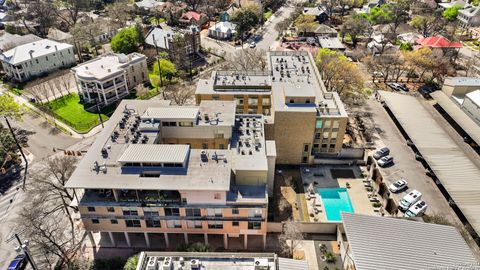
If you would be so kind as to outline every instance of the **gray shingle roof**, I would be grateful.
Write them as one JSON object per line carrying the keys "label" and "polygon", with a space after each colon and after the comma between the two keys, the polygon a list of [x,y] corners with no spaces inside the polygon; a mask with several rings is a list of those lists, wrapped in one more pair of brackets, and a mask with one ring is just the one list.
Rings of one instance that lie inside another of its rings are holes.
{"label": "gray shingle roof", "polygon": [[[347,238],[357,270],[399,270],[437,269],[449,266],[457,266],[461,264],[469,264],[473,265],[477,263],[471,251],[462,237],[455,227],[420,222],[394,218],[362,215],[343,212],[342,217]],[[464,268],[468,269],[478,269],[476,268]]]}

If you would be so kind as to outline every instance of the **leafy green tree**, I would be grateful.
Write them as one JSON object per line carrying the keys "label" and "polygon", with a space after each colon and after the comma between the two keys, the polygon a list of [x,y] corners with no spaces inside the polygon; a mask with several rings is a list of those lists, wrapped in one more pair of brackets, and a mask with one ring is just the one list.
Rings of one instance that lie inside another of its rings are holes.
{"label": "leafy green tree", "polygon": [[433,36],[434,35],[442,31],[445,25],[445,24],[441,17],[435,16],[435,14],[431,15],[420,15],[414,16],[412,20],[410,21],[410,25],[417,30],[425,37]]}
{"label": "leafy green tree", "polygon": [[385,24],[390,23],[393,19],[392,8],[391,10],[392,6],[391,4],[385,4],[383,5],[374,7],[366,17],[371,23],[376,24]]}
{"label": "leafy green tree", "polygon": [[306,34],[306,32],[310,32],[314,31],[319,24],[315,21],[315,16],[311,15],[301,14],[302,15],[298,16],[294,23],[294,24],[297,28],[298,32],[301,33]]}
{"label": "leafy green tree", "polygon": [[454,6],[448,8],[442,13],[442,17],[446,19],[446,20],[451,22],[456,20],[458,13],[461,8],[462,7],[458,5],[454,5]]}
{"label": "leafy green tree", "polygon": [[133,52],[137,52],[139,48],[139,36],[135,27],[131,27],[120,30],[114,37],[113,37],[110,44],[113,51],[117,53],[123,53],[128,54]]}
{"label": "leafy green tree", "polygon": [[233,22],[237,24],[237,29],[236,29],[238,34],[242,35],[258,25],[260,21],[260,16],[262,16],[261,12],[259,13],[257,9],[254,5],[250,5],[252,6],[247,6],[240,9],[236,11],[233,15],[231,19]]}
{"label": "leafy green tree", "polygon": [[22,110],[19,104],[15,102],[14,98],[8,94],[2,94],[4,95],[0,95],[0,117],[5,116],[19,119],[20,117],[21,119]]}
{"label": "leafy green tree", "polygon": [[158,62],[160,62],[160,65],[162,77],[170,81],[174,77],[177,75],[177,70],[174,63],[167,59],[160,59],[159,61],[155,61],[154,65],[153,66],[153,74],[158,77],[160,73],[159,71]]}
{"label": "leafy green tree", "polygon": [[342,39],[347,35],[349,35],[351,39],[352,43],[352,44],[355,48],[358,42],[358,37],[368,32],[371,26],[367,19],[361,16],[353,16],[349,18],[348,18],[345,23],[344,23],[340,32]]}
{"label": "leafy green tree", "polygon": [[413,50],[413,46],[410,43],[406,42],[402,42],[400,45],[400,50],[405,51],[411,51]]}
{"label": "leafy green tree", "polygon": [[12,165],[21,163],[17,152],[18,149],[14,140],[9,130],[0,123],[0,175],[2,175],[6,169],[10,168]]}
{"label": "leafy green tree", "polygon": [[137,254],[128,259],[123,269],[126,270],[133,270],[137,269],[137,265],[139,261],[139,255]]}

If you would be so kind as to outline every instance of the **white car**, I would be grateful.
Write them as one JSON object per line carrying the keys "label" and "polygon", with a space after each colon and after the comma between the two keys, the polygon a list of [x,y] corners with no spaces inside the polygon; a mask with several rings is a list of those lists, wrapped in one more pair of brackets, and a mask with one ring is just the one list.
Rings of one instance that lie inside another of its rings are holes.
{"label": "white car", "polygon": [[251,42],[249,45],[250,48],[255,48],[256,47],[256,43],[255,42]]}
{"label": "white car", "polygon": [[381,158],[377,161],[377,162],[380,167],[385,167],[391,164],[393,164],[393,160],[394,160],[392,156],[385,156]]}
{"label": "white car", "polygon": [[408,187],[408,182],[402,178],[390,184],[388,188],[392,193],[397,193],[407,189]]}
{"label": "white car", "polygon": [[407,211],[410,207],[422,199],[422,195],[419,191],[415,190],[413,190],[402,198],[399,203],[398,208],[403,211]]}
{"label": "white car", "polygon": [[422,201],[419,201],[410,207],[405,213],[405,217],[414,217],[421,216],[426,210],[428,206],[425,201],[421,200]]}

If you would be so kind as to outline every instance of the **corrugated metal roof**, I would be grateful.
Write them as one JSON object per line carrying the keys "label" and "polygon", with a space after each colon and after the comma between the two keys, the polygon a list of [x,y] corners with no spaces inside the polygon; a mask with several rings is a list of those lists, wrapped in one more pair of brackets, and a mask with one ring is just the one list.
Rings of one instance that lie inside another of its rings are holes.
{"label": "corrugated metal roof", "polygon": [[166,107],[148,108],[143,115],[142,118],[147,118],[151,117],[161,119],[194,119],[198,116],[199,108],[197,107],[186,107],[180,106],[178,107]]}
{"label": "corrugated metal roof", "polygon": [[278,269],[281,270],[304,270],[309,269],[308,262],[305,260],[298,260],[285,258],[279,257],[278,260]]}
{"label": "corrugated metal roof", "polygon": [[417,99],[411,96],[382,91],[379,91],[388,106],[420,152],[469,222],[477,233],[480,233],[480,170],[466,155],[462,150],[433,118],[431,114],[423,107]]}
{"label": "corrugated metal roof", "polygon": [[471,251],[455,227],[394,218],[362,215],[352,213],[342,212],[343,223],[354,262],[357,270],[403,270],[436,269],[449,266],[457,266],[461,264],[469,264],[473,265],[477,263]]}
{"label": "corrugated metal roof", "polygon": [[178,145],[156,144],[130,144],[118,160],[118,162],[145,162],[168,163],[183,163],[186,159],[188,155],[189,149],[189,145]]}
{"label": "corrugated metal roof", "polygon": [[465,130],[474,141],[480,144],[480,126],[473,120],[457,105],[442,91],[437,91],[430,94],[437,102],[449,115],[451,117],[455,120],[455,122],[461,126],[463,130]]}

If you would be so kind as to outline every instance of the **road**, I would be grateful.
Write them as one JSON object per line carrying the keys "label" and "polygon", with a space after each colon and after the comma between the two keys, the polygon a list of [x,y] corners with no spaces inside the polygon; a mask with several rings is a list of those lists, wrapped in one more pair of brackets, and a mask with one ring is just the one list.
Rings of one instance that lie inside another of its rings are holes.
{"label": "road", "polygon": [[[17,244],[12,237],[14,233],[18,233],[22,239],[22,233],[17,231],[16,230],[16,224],[18,216],[22,209],[22,203],[25,198],[25,194],[21,188],[21,184],[17,184],[0,197],[0,269],[6,269],[8,264],[17,254],[14,250]],[[88,149],[97,136],[93,136],[86,139],[79,141],[66,149],[70,150],[81,151]],[[35,252],[35,248],[33,248],[34,259],[37,263],[45,263],[45,258],[42,254]],[[28,173],[33,175],[38,169],[41,164],[37,162],[31,166]],[[63,152],[54,154],[57,155],[63,155]],[[55,141],[51,137],[49,141]],[[27,187],[29,182],[27,176]],[[46,269],[44,266],[39,269]]]}
{"label": "road", "polygon": [[[260,34],[259,40],[256,44],[256,48],[267,51],[274,49],[277,37],[279,33],[275,30],[275,26],[280,22],[289,17],[295,9],[295,4],[305,2],[304,0],[295,0],[291,2],[282,7],[273,15],[269,19],[258,31],[261,35]],[[238,50],[243,48],[240,46],[233,46],[226,42],[215,40],[206,36],[207,35],[202,35],[202,46],[206,48],[212,48],[216,53],[220,54],[224,54],[228,57],[233,54]],[[243,47],[245,49],[250,49],[248,44],[244,44]]]}

